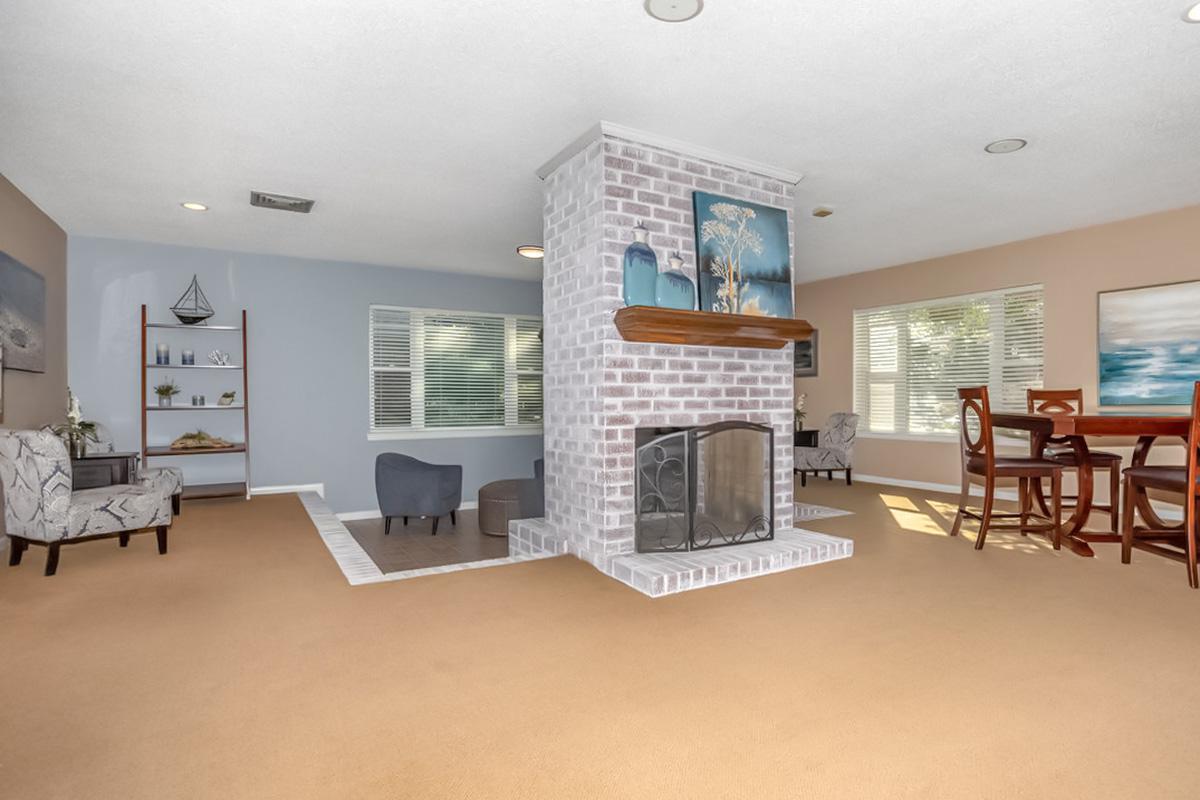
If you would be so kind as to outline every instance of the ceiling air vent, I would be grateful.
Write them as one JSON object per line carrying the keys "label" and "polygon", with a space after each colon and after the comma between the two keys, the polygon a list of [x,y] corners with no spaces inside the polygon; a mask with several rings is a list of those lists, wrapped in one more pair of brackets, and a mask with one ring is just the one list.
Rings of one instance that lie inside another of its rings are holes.
{"label": "ceiling air vent", "polygon": [[304,213],[309,213],[315,204],[314,200],[277,194],[268,193],[257,191],[251,191],[250,205],[264,208]]}

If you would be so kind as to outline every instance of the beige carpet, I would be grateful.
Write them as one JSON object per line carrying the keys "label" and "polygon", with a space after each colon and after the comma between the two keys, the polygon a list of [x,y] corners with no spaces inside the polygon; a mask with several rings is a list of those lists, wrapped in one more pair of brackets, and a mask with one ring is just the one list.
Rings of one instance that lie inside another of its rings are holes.
{"label": "beige carpet", "polygon": [[569,557],[356,588],[347,585],[293,496],[187,504],[164,558],[145,535],[121,551],[113,541],[65,548],[58,577],[42,579],[40,549],[17,569],[0,568],[0,797],[9,798],[823,798],[1179,798],[1196,796],[1200,731],[1200,593],[1188,590],[1182,566],[1141,553],[1125,568],[1110,545],[1094,561],[1052,552],[1036,543],[998,536],[982,554],[942,534],[947,520],[919,493],[816,482],[797,499],[856,511],[855,515],[810,523],[810,528],[855,538],[854,558],[652,601]]}

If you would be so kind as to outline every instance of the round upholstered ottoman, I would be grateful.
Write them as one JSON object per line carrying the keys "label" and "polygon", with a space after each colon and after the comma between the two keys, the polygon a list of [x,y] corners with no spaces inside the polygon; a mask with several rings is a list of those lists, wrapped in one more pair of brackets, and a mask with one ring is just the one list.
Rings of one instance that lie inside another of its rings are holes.
{"label": "round upholstered ottoman", "polygon": [[520,480],[502,480],[489,483],[480,488],[478,495],[478,522],[481,533],[493,536],[508,536],[510,520],[520,519],[519,509],[520,505],[519,494]]}

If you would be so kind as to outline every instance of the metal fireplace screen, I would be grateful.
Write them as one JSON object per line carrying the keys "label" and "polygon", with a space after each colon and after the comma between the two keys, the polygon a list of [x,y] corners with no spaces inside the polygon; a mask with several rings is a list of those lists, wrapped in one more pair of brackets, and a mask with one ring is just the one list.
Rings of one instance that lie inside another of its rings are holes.
{"label": "metal fireplace screen", "polygon": [[698,427],[677,429],[637,429],[635,460],[635,535],[637,552],[685,551],[774,539],[773,477],[774,473],[773,428],[736,420]]}

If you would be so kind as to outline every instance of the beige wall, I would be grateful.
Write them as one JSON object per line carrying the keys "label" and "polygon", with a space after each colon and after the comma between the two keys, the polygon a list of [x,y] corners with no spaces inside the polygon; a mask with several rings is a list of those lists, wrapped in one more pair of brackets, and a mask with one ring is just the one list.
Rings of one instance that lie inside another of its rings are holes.
{"label": "beige wall", "polygon": [[[832,411],[850,409],[853,400],[852,311],[858,309],[1037,283],[1044,285],[1046,306],[1045,385],[1049,387],[1083,387],[1088,409],[1097,407],[1097,295],[1099,291],[1178,281],[1200,279],[1200,206],[1182,209],[1005,245],[797,286],[797,315],[810,321],[820,332],[819,377],[796,380],[797,392],[807,393],[808,426],[815,427]],[[939,483],[957,483],[960,472],[957,444],[860,437],[856,446],[855,470],[861,474]]]}
{"label": "beige wall", "polygon": [[62,418],[66,408],[67,376],[66,331],[66,270],[67,238],[65,232],[0,174],[0,249],[44,276],[46,283],[46,372],[41,374],[9,370],[4,371],[2,425],[9,428],[36,427]]}

